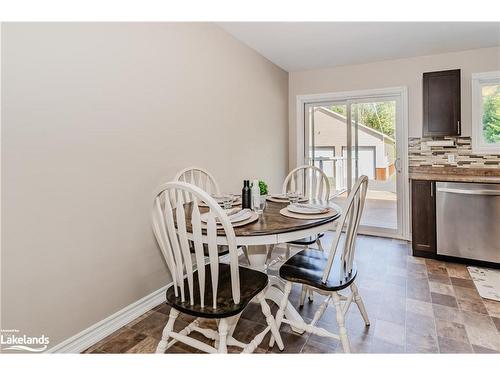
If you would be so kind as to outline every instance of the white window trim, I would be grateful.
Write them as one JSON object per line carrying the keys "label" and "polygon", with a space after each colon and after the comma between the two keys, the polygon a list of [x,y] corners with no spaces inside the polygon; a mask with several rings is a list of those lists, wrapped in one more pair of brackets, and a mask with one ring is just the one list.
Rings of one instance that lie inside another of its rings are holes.
{"label": "white window trim", "polygon": [[500,83],[500,71],[490,71],[492,72],[478,73],[472,73],[472,130],[471,134],[472,138],[472,151],[476,154],[500,154],[500,144],[497,143],[489,144],[483,142],[483,126],[482,121],[483,111],[481,87],[486,84],[491,84]]}

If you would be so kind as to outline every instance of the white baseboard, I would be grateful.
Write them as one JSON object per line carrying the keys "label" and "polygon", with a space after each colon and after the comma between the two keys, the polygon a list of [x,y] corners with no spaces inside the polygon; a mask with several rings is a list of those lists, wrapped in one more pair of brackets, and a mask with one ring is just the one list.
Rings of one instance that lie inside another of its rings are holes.
{"label": "white baseboard", "polygon": [[[48,349],[45,353],[80,353],[87,349],[148,311],[164,302],[166,297],[166,291],[171,283],[127,306],[119,311],[86,329],[56,345]],[[229,255],[222,256],[220,262],[229,262]],[[244,253],[240,247],[237,252],[239,256]]]}
{"label": "white baseboard", "polygon": [[167,285],[131,304],[110,316],[58,344],[48,349],[45,353],[80,353],[98,342],[153,308],[165,302],[165,295],[166,291],[170,285]]}

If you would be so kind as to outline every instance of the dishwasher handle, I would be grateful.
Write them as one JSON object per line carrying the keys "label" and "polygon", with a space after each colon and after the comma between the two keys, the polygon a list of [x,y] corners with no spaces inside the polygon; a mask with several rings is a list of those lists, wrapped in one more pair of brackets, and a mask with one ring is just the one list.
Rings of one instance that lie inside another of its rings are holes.
{"label": "dishwasher handle", "polygon": [[483,195],[496,196],[500,196],[500,190],[496,191],[495,190],[479,189],[466,189],[446,188],[441,187],[437,189],[438,192],[442,192],[459,194],[474,195]]}

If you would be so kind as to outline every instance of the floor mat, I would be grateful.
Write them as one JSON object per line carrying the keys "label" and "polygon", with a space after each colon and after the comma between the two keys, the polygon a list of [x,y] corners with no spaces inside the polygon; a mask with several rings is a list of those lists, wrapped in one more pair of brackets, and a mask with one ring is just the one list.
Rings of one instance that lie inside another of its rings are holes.
{"label": "floor mat", "polygon": [[468,266],[467,268],[481,297],[497,301],[500,301],[500,270],[496,270],[484,268]]}

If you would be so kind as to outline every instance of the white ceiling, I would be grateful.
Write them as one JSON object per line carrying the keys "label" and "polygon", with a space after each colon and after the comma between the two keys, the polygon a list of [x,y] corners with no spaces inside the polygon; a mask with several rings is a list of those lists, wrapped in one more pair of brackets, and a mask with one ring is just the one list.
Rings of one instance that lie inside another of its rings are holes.
{"label": "white ceiling", "polygon": [[296,71],[362,63],[471,49],[496,46],[500,46],[500,23],[474,22],[441,22],[437,23],[425,22],[398,22],[394,23],[356,22],[343,23],[339,22],[316,23],[308,22],[231,22],[217,24],[229,33],[287,71]]}

